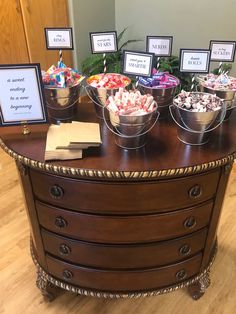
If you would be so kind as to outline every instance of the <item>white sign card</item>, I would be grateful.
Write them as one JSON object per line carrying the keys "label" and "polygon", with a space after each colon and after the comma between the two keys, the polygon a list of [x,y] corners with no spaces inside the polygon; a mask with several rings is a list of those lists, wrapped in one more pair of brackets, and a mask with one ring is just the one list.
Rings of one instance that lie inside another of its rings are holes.
{"label": "white sign card", "polygon": [[116,31],[111,31],[109,32],[98,32],[90,33],[90,38],[91,50],[93,54],[100,53],[109,53],[116,52],[118,48],[117,47],[117,35]]}
{"label": "white sign card", "polygon": [[138,76],[142,76],[149,77],[153,74],[152,73],[154,54],[150,53],[145,53],[133,51],[124,50],[123,53],[123,68],[122,73],[127,74]]}
{"label": "white sign card", "polygon": [[173,38],[172,36],[147,36],[146,41],[146,51],[150,53],[154,53],[156,56],[161,57],[166,57],[171,56],[172,52],[172,48]]}
{"label": "white sign card", "polygon": [[180,72],[201,73],[208,73],[209,71],[209,67],[211,51],[206,49],[180,49]]}
{"label": "white sign card", "polygon": [[217,61],[221,62],[225,61],[230,62],[234,62],[235,54],[235,50],[236,42],[232,41],[220,41],[212,40],[211,39],[209,48],[211,51],[211,61]]}
{"label": "white sign card", "polygon": [[73,50],[73,41],[72,28],[45,28],[46,47],[47,47],[48,50]]}
{"label": "white sign card", "polygon": [[44,97],[42,91],[42,82],[40,66],[39,64],[18,64],[14,65],[0,65],[0,126],[20,125],[23,122],[27,122],[28,124],[47,123],[47,118]]}

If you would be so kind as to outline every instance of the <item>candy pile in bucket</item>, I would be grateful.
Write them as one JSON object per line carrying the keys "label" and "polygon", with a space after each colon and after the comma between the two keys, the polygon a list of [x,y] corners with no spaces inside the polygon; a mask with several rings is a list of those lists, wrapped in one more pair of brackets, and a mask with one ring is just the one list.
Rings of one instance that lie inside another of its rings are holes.
{"label": "candy pile in bucket", "polygon": [[43,78],[45,96],[48,114],[50,119],[52,123],[57,123],[60,121],[66,122],[70,122],[74,117],[77,111],[77,102],[79,98],[79,94],[81,83],[84,78],[78,71],[66,66],[63,62],[58,62],[58,66],[52,65],[46,72],[42,72],[42,80]]}
{"label": "candy pile in bucket", "polygon": [[191,92],[181,91],[181,93],[174,98],[172,107],[170,105],[170,111],[173,119],[178,126],[178,138],[183,142],[187,144],[195,145],[199,145],[208,142],[210,133],[212,131],[221,124],[224,118],[225,114],[225,106],[220,98],[215,95],[207,93],[199,92]]}
{"label": "candy pile in bucket", "polygon": [[154,73],[152,77],[139,77],[139,81],[138,79],[139,84],[143,85],[144,86],[158,89],[162,89],[171,88],[175,87],[179,85],[179,80],[175,77],[167,72],[162,72],[154,71]]}
{"label": "candy pile in bucket", "polygon": [[92,76],[87,79],[87,83],[86,90],[87,94],[90,98],[94,104],[95,106],[96,113],[99,118],[103,118],[103,109],[109,96],[114,95],[117,90],[121,87],[127,87],[131,82],[131,80],[127,77],[123,75],[115,73],[105,73],[107,74],[102,73],[104,74],[100,74],[94,75]]}
{"label": "candy pile in bucket", "polygon": [[48,87],[63,88],[67,87],[71,87],[80,83],[84,78],[77,70],[71,68],[66,66],[63,62],[58,62],[58,66],[53,65],[46,71],[42,71],[42,77],[44,85]]}
{"label": "candy pile in bucket", "polygon": [[229,118],[232,112],[236,105],[236,78],[230,77],[226,74],[215,75],[211,73],[204,76],[200,76],[199,79],[200,90],[208,93],[215,94],[223,100],[224,100],[227,110],[226,115],[224,120],[230,119]]}
{"label": "candy pile in bucket", "polygon": [[160,119],[167,118],[169,111],[169,107],[172,103],[177,87],[180,83],[179,79],[172,75],[167,72],[160,72],[155,69],[153,71],[153,76],[149,78],[145,77],[139,77],[138,82],[138,89],[144,94],[151,94],[154,98],[157,103],[160,114]]}
{"label": "candy pile in bucket", "polygon": [[117,145],[124,148],[131,149],[142,147],[146,144],[146,136],[148,132],[154,125],[157,120],[158,116],[156,116],[156,119],[153,123],[153,118],[157,108],[157,105],[152,95],[142,95],[138,90],[132,91],[128,91],[121,88],[114,95],[109,97],[107,101],[106,107],[109,111],[110,122],[114,129],[113,130],[109,127],[107,123],[108,128],[116,135],[116,141]]}

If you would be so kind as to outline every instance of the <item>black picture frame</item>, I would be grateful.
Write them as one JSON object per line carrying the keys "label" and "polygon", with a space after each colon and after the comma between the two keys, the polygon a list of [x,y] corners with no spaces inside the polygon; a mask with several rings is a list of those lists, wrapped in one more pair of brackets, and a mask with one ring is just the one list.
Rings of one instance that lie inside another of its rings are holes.
{"label": "black picture frame", "polygon": [[211,54],[211,61],[214,62],[234,62],[235,58],[236,42],[236,41],[232,41],[218,40],[210,40],[209,47],[210,50],[212,51],[212,46],[215,44],[232,44],[233,46],[232,54],[230,59],[219,59],[221,58],[217,59],[217,58],[212,59],[212,53]]}
{"label": "black picture frame", "polygon": [[[30,69],[35,71],[35,76],[36,84],[38,92],[38,97],[40,104],[41,111],[42,117],[41,119],[27,119],[27,115],[26,117],[21,117],[18,121],[18,119],[12,121],[7,121],[4,116],[3,103],[1,99],[2,95],[0,91],[0,126],[3,127],[11,126],[22,125],[22,123],[33,124],[47,124],[48,122],[48,117],[45,98],[43,90],[44,89],[42,79],[40,64],[38,63],[31,63],[29,64],[0,64],[0,71],[4,71],[9,70],[7,71],[16,70],[25,70]],[[2,87],[1,80],[1,75],[0,77],[0,87],[1,85]]]}
{"label": "black picture frame", "polygon": [[162,39],[169,40],[169,49],[168,54],[158,54],[154,53],[156,57],[170,57],[172,54],[173,40],[173,36],[156,36],[148,35],[146,38],[146,52],[151,53],[149,48],[150,44],[150,39]]}
{"label": "black picture frame", "polygon": [[[143,52],[127,50],[125,50],[123,51],[122,60],[122,73],[128,75],[147,77],[151,77],[152,75],[152,70],[154,66],[154,59],[155,55],[152,53]],[[145,56],[150,58],[149,70],[147,75],[138,73],[132,72],[125,70],[125,68],[127,57],[128,54],[133,55],[141,56]]]}
{"label": "black picture frame", "polygon": [[[49,27],[45,27],[47,28],[44,28],[45,35],[46,49],[49,50],[74,50],[73,35],[72,27],[66,27],[68,28],[60,27],[55,28]],[[70,42],[70,46],[67,47],[58,45],[56,46],[50,47],[48,36],[48,34],[51,30],[51,32],[56,31],[68,31],[69,33]]]}
{"label": "black picture frame", "polygon": [[[89,32],[90,43],[91,53],[94,54],[109,53],[113,53],[118,51],[118,47],[117,32],[115,31],[107,31],[105,32]],[[102,36],[107,34],[110,35],[114,35],[114,43],[115,49],[103,51],[96,51],[95,47],[94,46],[94,42],[93,37],[96,36]]]}
{"label": "black picture frame", "polygon": [[[209,73],[210,63],[211,51],[208,49],[197,49],[185,48],[181,48],[180,50],[180,54],[179,70],[180,72],[193,73]],[[204,70],[198,71],[200,70],[189,70],[183,69],[184,52],[203,53],[207,54],[207,60],[206,69]]]}

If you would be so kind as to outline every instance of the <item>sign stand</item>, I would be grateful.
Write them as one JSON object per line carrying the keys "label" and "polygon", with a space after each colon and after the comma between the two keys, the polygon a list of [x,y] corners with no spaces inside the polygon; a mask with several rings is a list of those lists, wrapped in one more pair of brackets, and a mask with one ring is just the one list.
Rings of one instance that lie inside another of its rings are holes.
{"label": "sign stand", "polygon": [[194,88],[196,83],[196,78],[195,74],[198,73],[204,73],[204,74],[209,72],[210,58],[211,51],[207,49],[180,49],[180,62],[179,71],[182,72],[187,72],[191,74],[192,76],[191,82],[191,86],[190,90],[193,91]]}
{"label": "sign stand", "polygon": [[21,121],[22,126],[23,124],[22,133],[23,135],[27,135],[31,133],[30,129],[27,124],[29,122],[25,121]]}
{"label": "sign stand", "polygon": [[210,51],[211,49],[211,58],[210,60],[214,62],[215,61],[219,61],[219,67],[218,74],[224,74],[222,69],[224,60],[226,62],[234,62],[236,42],[232,41],[225,41],[215,40],[211,40],[209,46]]}
{"label": "sign stand", "polygon": [[93,54],[103,53],[103,67],[104,65],[103,73],[106,74],[107,70],[107,64],[106,53],[113,53],[118,51],[117,42],[117,32],[115,31],[111,31],[107,32],[91,32],[89,33],[90,37],[90,43],[92,55]]}

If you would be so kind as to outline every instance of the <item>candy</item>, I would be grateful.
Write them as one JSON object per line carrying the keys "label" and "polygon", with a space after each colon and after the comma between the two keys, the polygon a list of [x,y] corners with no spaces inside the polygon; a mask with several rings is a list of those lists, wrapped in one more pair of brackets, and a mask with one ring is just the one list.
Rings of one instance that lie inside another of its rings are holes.
{"label": "candy", "polygon": [[201,84],[206,87],[216,90],[229,90],[236,91],[236,78],[230,77],[227,74],[215,75],[211,73],[205,76],[201,77],[200,78]]}
{"label": "candy", "polygon": [[87,82],[90,86],[98,88],[113,89],[117,89],[121,87],[125,87],[130,84],[130,79],[127,77],[119,74],[111,73],[109,74],[100,74],[94,75],[88,78]]}
{"label": "candy", "polygon": [[168,88],[175,87],[179,84],[179,80],[175,77],[171,75],[167,72],[159,72],[155,71],[154,70],[153,75],[151,78],[139,77],[138,83],[147,87],[162,89]]}
{"label": "candy", "polygon": [[222,104],[220,100],[216,95],[204,93],[192,92],[187,92],[182,90],[180,94],[177,95],[174,99],[174,104],[175,104],[179,107],[185,109],[195,112],[206,112],[219,110],[221,108]]}
{"label": "candy", "polygon": [[69,87],[79,84],[84,78],[78,71],[68,67],[62,62],[58,62],[58,68],[54,65],[51,66],[46,72],[42,71],[42,76],[44,85],[48,85],[52,87],[62,88]]}
{"label": "candy", "polygon": [[143,115],[154,111],[157,107],[157,105],[153,98],[154,97],[148,94],[144,95],[143,95],[138,91],[137,90],[133,91],[127,91],[120,87],[118,92],[116,92],[114,96],[109,96],[106,105],[109,110],[117,114],[118,115]]}

